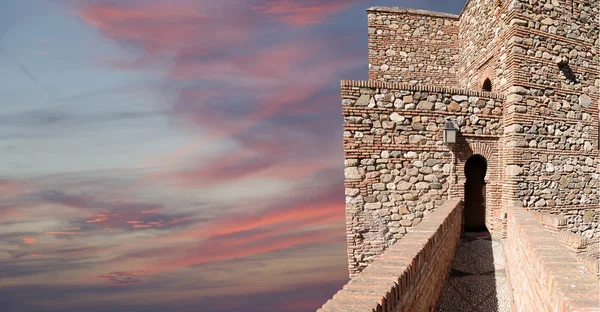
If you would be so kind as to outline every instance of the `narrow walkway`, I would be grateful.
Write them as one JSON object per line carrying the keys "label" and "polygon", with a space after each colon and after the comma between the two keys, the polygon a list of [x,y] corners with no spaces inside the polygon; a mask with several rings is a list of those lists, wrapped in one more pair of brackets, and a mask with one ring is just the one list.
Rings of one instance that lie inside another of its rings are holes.
{"label": "narrow walkway", "polygon": [[450,275],[445,284],[439,301],[437,311],[459,311],[463,312],[472,311],[480,312],[511,311],[509,292],[506,277],[504,256],[500,242],[492,239],[489,233],[484,232],[465,233],[461,243],[457,250]]}

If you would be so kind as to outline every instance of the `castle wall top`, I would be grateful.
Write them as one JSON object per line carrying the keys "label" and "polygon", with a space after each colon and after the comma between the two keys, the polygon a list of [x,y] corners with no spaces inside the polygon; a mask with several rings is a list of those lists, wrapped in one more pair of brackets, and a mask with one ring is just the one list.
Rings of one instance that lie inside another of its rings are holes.
{"label": "castle wall top", "polygon": [[380,12],[401,13],[430,16],[446,18],[457,19],[459,18],[459,15],[452,14],[433,11],[415,9],[396,7],[392,7],[372,6],[365,11],[370,12]]}

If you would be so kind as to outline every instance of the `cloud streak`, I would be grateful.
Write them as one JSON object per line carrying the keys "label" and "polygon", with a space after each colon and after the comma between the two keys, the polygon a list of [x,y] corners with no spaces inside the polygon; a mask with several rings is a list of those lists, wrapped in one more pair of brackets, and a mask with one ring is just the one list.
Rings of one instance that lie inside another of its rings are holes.
{"label": "cloud streak", "polygon": [[355,0],[351,1],[343,0],[307,0],[303,1],[283,0],[269,0],[255,6],[254,7],[255,10],[264,14],[272,17],[276,20],[285,23],[293,25],[304,25],[317,24],[327,22],[329,16],[340,12],[361,1]]}

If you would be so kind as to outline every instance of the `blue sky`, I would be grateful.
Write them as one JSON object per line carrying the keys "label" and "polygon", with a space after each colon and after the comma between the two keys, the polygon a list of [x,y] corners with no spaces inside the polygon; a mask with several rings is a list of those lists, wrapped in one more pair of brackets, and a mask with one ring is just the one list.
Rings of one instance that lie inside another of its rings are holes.
{"label": "blue sky", "polygon": [[373,5],[411,7],[459,14],[465,1],[196,0],[99,1],[85,0],[0,1],[0,70],[4,78],[0,88],[3,106],[0,115],[0,276],[0,306],[2,311],[221,311],[315,311],[348,280],[344,222],[342,125],[339,79],[367,79],[367,21],[365,9]]}

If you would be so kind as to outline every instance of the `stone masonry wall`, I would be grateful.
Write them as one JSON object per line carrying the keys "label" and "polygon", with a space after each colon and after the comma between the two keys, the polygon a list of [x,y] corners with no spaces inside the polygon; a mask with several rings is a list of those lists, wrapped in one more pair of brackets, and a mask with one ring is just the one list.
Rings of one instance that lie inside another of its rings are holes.
{"label": "stone masonry wall", "polygon": [[[496,94],[430,86],[422,86],[374,81],[342,81],[343,112],[345,123],[344,130],[346,206],[346,215],[350,276],[357,274],[384,250],[403,237],[412,226],[419,224],[424,217],[446,201],[452,189],[463,187],[453,187],[464,169],[455,167],[464,164],[466,157],[479,152],[490,158],[488,151],[497,150],[495,141],[502,132],[502,98]],[[452,117],[460,128],[464,147],[461,152],[451,150],[443,144],[443,128],[447,117]],[[495,169],[491,173],[493,185],[501,185]],[[497,169],[497,159],[488,159],[489,167]],[[489,196],[489,207],[500,207],[499,203],[493,202],[494,196]]]}
{"label": "stone masonry wall", "polygon": [[395,8],[373,7],[368,9],[369,59],[369,80],[376,80],[400,82],[415,84],[436,84],[451,87],[457,86],[456,71],[455,65],[458,57],[458,21],[456,15],[418,10]]}
{"label": "stone masonry wall", "polygon": [[514,0],[511,5],[514,12],[511,16],[509,68],[511,72],[509,82],[512,86],[507,93],[505,117],[507,148],[506,156],[509,161],[522,169],[514,171],[512,190],[520,205],[535,210],[567,216],[569,229],[588,238],[600,238],[600,216],[599,185],[600,161],[598,143],[598,124],[600,72],[598,49],[600,45],[598,17],[600,5],[598,1],[540,1]]}
{"label": "stone masonry wall", "polygon": [[509,24],[512,13],[509,8],[510,1],[469,0],[460,15],[458,42],[459,46],[459,59],[457,63],[457,74],[459,78],[459,85],[464,88],[476,90],[481,90],[484,81],[487,77],[492,83],[492,91],[504,91],[508,85],[506,62],[508,55],[507,45]]}

